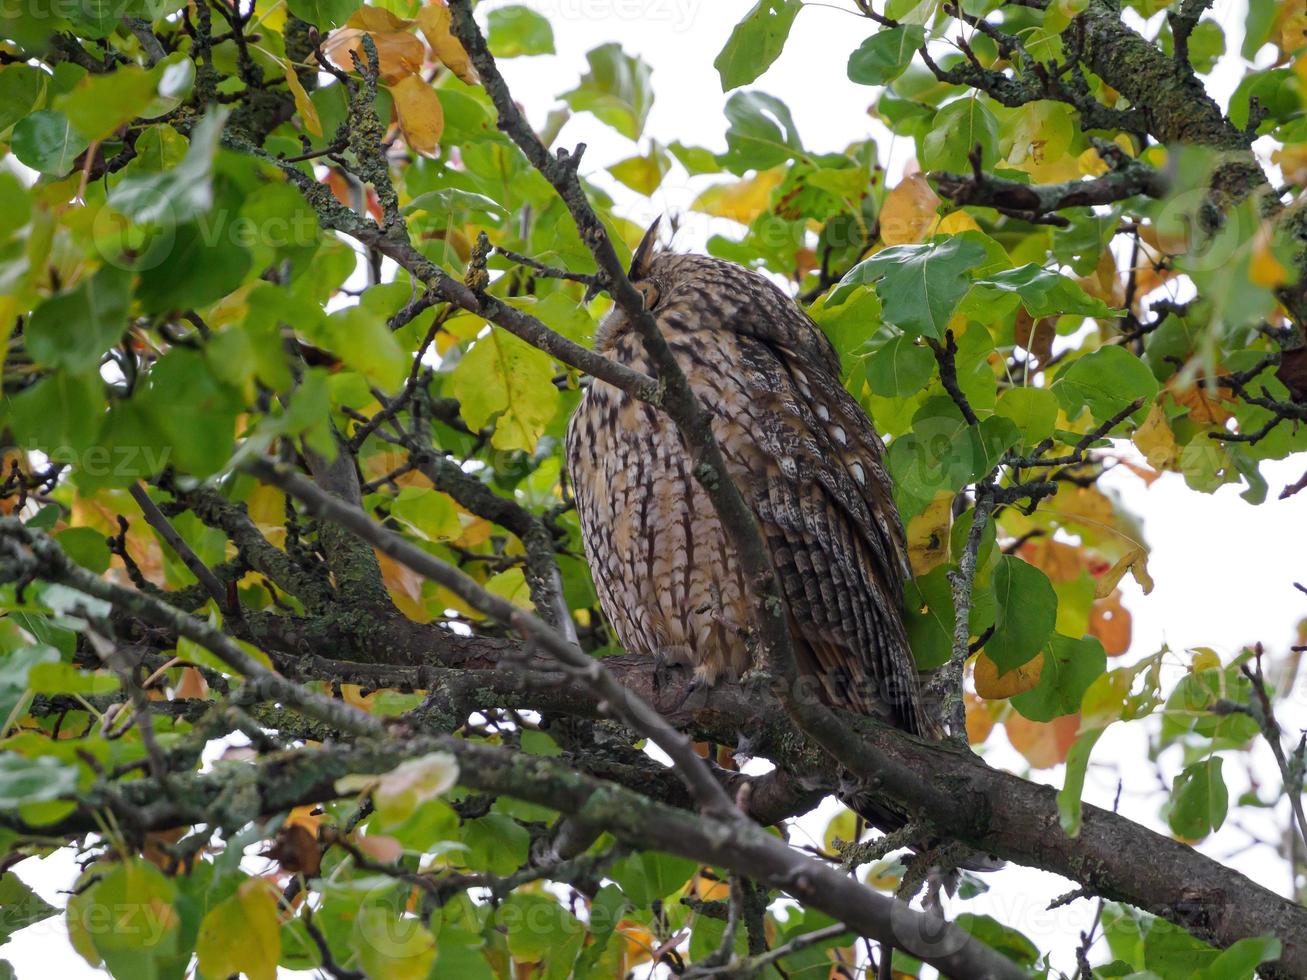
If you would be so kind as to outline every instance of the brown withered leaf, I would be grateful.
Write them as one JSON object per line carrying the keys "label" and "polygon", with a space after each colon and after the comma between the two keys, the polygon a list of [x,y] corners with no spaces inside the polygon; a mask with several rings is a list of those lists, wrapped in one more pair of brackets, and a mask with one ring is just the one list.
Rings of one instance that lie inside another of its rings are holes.
{"label": "brown withered leaf", "polygon": [[278,862],[284,871],[292,874],[301,873],[308,877],[316,877],[320,872],[322,852],[321,846],[315,835],[301,824],[296,823],[283,826],[263,855]]}

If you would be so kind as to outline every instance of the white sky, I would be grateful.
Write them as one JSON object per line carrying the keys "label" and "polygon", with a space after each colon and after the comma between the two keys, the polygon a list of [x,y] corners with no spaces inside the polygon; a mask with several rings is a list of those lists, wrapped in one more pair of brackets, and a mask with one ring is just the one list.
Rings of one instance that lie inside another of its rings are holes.
{"label": "white sky", "polygon": [[[1248,642],[1261,639],[1272,653],[1283,655],[1307,611],[1307,599],[1291,583],[1307,580],[1303,557],[1307,491],[1285,502],[1273,498],[1307,469],[1307,458],[1263,466],[1272,498],[1258,508],[1246,504],[1230,486],[1211,496],[1191,492],[1177,475],[1167,475],[1149,488],[1122,468],[1104,480],[1142,520],[1156,589],[1146,598],[1128,578],[1122,587],[1135,624],[1131,657],[1152,654],[1165,642],[1175,651],[1210,645],[1227,660]],[[644,137],[724,149],[723,95],[712,61],[753,0],[526,0],[552,21],[558,54],[504,62],[503,71],[533,122],[539,123],[586,68],[584,53],[598,44],[617,40],[652,66],[655,97]],[[874,92],[846,80],[846,58],[867,33],[864,22],[846,11],[813,2],[800,13],[783,56],[753,85],[786,101],[808,150],[839,151],[854,140],[875,136],[892,182],[914,153],[910,141],[896,140],[865,113]],[[1073,887],[1054,875],[1013,867],[988,877],[992,891],[970,902],[952,904],[951,911],[986,912],[1026,934],[1063,969],[1072,969],[1079,932],[1088,926],[1093,904],[1084,900],[1047,914],[1047,901]],[[1117,725],[1098,743],[1086,788],[1086,801],[1110,807],[1119,776],[1126,780],[1122,812],[1165,833],[1160,819],[1157,771],[1147,760],[1146,727]],[[685,213],[691,200],[712,178],[687,180],[677,166],[656,195],[653,210],[601,170],[643,149],[583,113],[569,121],[559,144],[587,143],[586,173],[609,190],[629,217],[644,223],[661,213]],[[70,978],[97,975],[70,949],[61,917],[20,931],[0,952],[24,978],[42,973]],[[1229,822],[1201,848],[1270,887],[1288,893],[1287,865],[1268,848],[1242,850],[1248,836]],[[1242,1],[1220,0],[1211,13],[1231,33],[1230,52],[1214,74],[1213,95],[1226,100],[1244,70],[1236,51],[1244,14]],[[58,905],[77,869],[66,852],[39,862],[29,859],[16,870],[47,899]],[[680,248],[700,247],[710,233],[739,233],[736,225],[692,217],[676,242]],[[1282,723],[1290,732],[1307,725],[1307,678],[1302,677],[1280,709]],[[1023,772],[1025,764],[996,731],[985,754],[989,762]],[[1285,826],[1288,812],[1282,806],[1271,815],[1256,813],[1246,822],[1264,835]],[[835,806],[829,804],[800,825],[818,841]],[[1256,768],[1267,785],[1279,785],[1268,753],[1259,750]],[[1227,763],[1232,801],[1242,789],[1240,767]],[[1167,782],[1179,769],[1174,751],[1161,761]],[[1060,786],[1061,768],[1031,775]],[[506,4],[491,0],[482,9]]]}

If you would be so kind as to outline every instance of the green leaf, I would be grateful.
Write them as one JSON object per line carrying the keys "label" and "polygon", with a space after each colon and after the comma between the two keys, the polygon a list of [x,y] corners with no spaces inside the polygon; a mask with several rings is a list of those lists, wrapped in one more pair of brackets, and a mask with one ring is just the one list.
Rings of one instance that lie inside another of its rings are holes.
{"label": "green leaf", "polygon": [[828,306],[840,303],[860,285],[877,282],[876,290],[882,302],[884,319],[911,336],[923,335],[937,340],[942,339],[951,315],[970,286],[967,272],[985,260],[986,254],[982,244],[963,236],[954,236],[942,242],[917,245],[902,245],[884,249],[853,267],[840,281],[827,299]]}
{"label": "green leaf", "polygon": [[212,171],[214,159],[228,113],[224,110],[210,110],[192,130],[189,146],[183,160],[173,169],[158,173],[143,173],[126,177],[111,189],[108,198],[110,205],[136,223],[166,226],[183,224],[208,211],[213,205]]}
{"label": "green leaf", "polygon": [[865,361],[866,380],[874,394],[886,397],[904,397],[920,390],[927,384],[935,368],[935,358],[929,349],[913,343],[910,337],[899,335],[877,348]]}
{"label": "green leaf", "polygon": [[1076,418],[1084,407],[1088,407],[1093,420],[1099,423],[1106,422],[1140,397],[1148,400],[1133,416],[1140,421],[1148,410],[1148,404],[1158,393],[1158,382],[1144,362],[1119,346],[1104,346],[1079,358],[1062,371],[1051,387],[1070,419]]}
{"label": "green leaf", "polygon": [[1059,408],[1056,396],[1048,389],[1023,387],[1006,389],[998,397],[995,410],[997,415],[1010,419],[1017,426],[1022,438],[1022,445],[1028,450],[1053,434]]}
{"label": "green leaf", "polygon": [[485,195],[455,188],[440,188],[419,195],[403,208],[404,213],[426,212],[438,218],[442,226],[447,223],[459,225],[479,221],[497,226],[502,223],[508,212],[498,203]]}
{"label": "green leaf", "polygon": [[1004,555],[999,558],[992,577],[996,609],[995,631],[985,645],[985,651],[1003,674],[1028,662],[1044,647],[1053,632],[1056,620],[1057,598],[1051,583],[1041,570],[1014,556]]}
{"label": "green leaf", "polygon": [[798,12],[802,7],[800,0],[760,0],[733,29],[727,43],[714,61],[724,92],[752,82],[765,72],[781,53]]}
{"label": "green leaf", "polygon": [[992,168],[998,159],[999,145],[999,130],[997,120],[979,96],[968,96],[948,104],[935,115],[932,127],[921,140],[921,168],[930,171],[940,170],[967,173],[971,170],[969,155],[978,144],[981,149],[982,167]]}
{"label": "green leaf", "polygon": [[339,355],[344,363],[384,391],[394,391],[403,384],[410,367],[410,356],[401,349],[383,316],[362,304],[358,304],[333,313],[327,319],[325,325],[326,333],[323,346]]}
{"label": "green leaf", "polygon": [[96,367],[107,349],[118,342],[126,328],[132,276],[111,266],[103,266],[92,276],[83,280],[72,290],[58,293],[42,302],[33,312],[25,333],[28,351],[35,360],[49,367],[65,369],[72,372],[88,371]]}
{"label": "green leaf", "polygon": [[61,661],[34,664],[29,673],[28,682],[30,690],[39,694],[69,694],[96,695],[112,693],[120,689],[121,683],[118,677],[112,674],[79,670],[71,664]]}
{"label": "green leaf", "polygon": [[668,145],[667,149],[687,171],[691,176],[718,172],[719,166],[716,157],[712,152],[704,148],[686,145],[677,140]]}
{"label": "green leaf", "polygon": [[96,370],[75,374],[65,371],[57,371],[34,384],[12,399],[7,415],[21,444],[28,448],[39,449],[60,462],[83,464],[82,454],[93,446],[102,423],[105,408],[104,383]]}
{"label": "green leaf", "polygon": [[1144,965],[1153,975],[1163,977],[1193,977],[1210,968],[1218,956],[1218,951],[1181,927],[1161,918],[1147,920],[1148,927],[1143,939],[1143,955]]}
{"label": "green leaf", "polygon": [[561,905],[557,897],[550,893],[526,893],[518,891],[506,902],[501,913],[502,919],[507,926],[508,947],[514,958],[523,962],[539,962],[565,945],[571,937],[583,934],[585,930],[575,916]]}
{"label": "green leaf", "polygon": [[761,92],[736,92],[729,98],[724,110],[729,126],[726,136],[727,150],[718,160],[733,173],[740,175],[751,169],[769,169],[804,153],[794,121],[787,107],[781,100]]}
{"label": "green leaf", "polygon": [[89,146],[89,141],[78,132],[66,116],[54,110],[41,110],[25,117],[15,124],[11,137],[11,149],[20,162],[37,171],[57,177],[63,177],[71,171],[75,161]]}
{"label": "green leaf", "polygon": [[140,115],[156,96],[156,80],[155,73],[134,65],[126,65],[110,73],[86,75],[73,89],[54,100],[54,108],[63,113],[73,128],[87,140],[100,140],[107,137],[120,127]]}
{"label": "green leaf", "polygon": [[1026,311],[1035,318],[1058,314],[1069,314],[1097,317],[1121,316],[1100,300],[1089,296],[1074,280],[1057,272],[1030,263],[975,281],[976,287],[1018,294]]}
{"label": "green leaf", "polygon": [[1094,637],[1074,638],[1054,633],[1043,653],[1043,662],[1038,682],[1035,687],[1012,698],[1011,703],[1020,714],[1031,720],[1045,722],[1078,711],[1085,692],[1093,681],[1106,670],[1106,656],[1100,641]]}
{"label": "green leaf", "polygon": [[496,58],[509,58],[527,55],[554,54],[555,48],[552,27],[547,18],[525,6],[511,5],[491,10],[488,16],[487,42],[491,52]]}
{"label": "green leaf", "polygon": [[1280,940],[1272,934],[1241,939],[1220,953],[1208,966],[1195,976],[1195,980],[1252,980],[1258,965],[1278,959],[1281,955],[1282,947]]}
{"label": "green leaf", "polygon": [[847,71],[849,79],[858,84],[871,85],[885,85],[899,77],[911,62],[916,51],[924,45],[926,33],[924,27],[917,25],[904,25],[881,30],[867,38],[849,57]]}
{"label": "green leaf", "polygon": [[4,943],[14,932],[58,914],[60,910],[47,903],[12,872],[5,872],[0,878],[0,944]]}
{"label": "green leaf", "polygon": [[13,64],[0,69],[0,136],[6,132],[20,120],[27,116],[39,102],[45,90],[48,76],[42,70],[23,64]]}
{"label": "green leaf", "polygon": [[664,899],[683,886],[697,870],[697,864],[687,859],[670,855],[662,852],[647,851],[630,855],[610,868],[608,875],[620,887],[632,904],[639,908],[646,908],[655,901]]}
{"label": "green leaf", "polygon": [[496,448],[532,450],[559,405],[559,394],[553,383],[553,363],[546,354],[516,337],[493,327],[489,335],[480,339],[454,368],[451,381],[454,396],[460,400],[460,412],[472,430],[478,430],[495,418],[495,428],[492,443]]}
{"label": "green leaf", "polygon": [[1172,790],[1172,802],[1169,818],[1170,827],[1177,836],[1187,840],[1197,840],[1218,829],[1224,822],[1228,806],[1228,793],[1222,775],[1222,758],[1213,756],[1188,766],[1174,780]]}
{"label": "green leaf", "polygon": [[1060,828],[1070,837],[1078,836],[1082,824],[1083,812],[1081,798],[1090,755],[1105,728],[1093,728],[1080,733],[1068,751],[1063,786],[1057,795]]}
{"label": "green leaf", "polygon": [[590,71],[583,76],[579,86],[561,96],[576,111],[588,111],[629,139],[639,139],[654,97],[650,82],[651,68],[637,57],[625,55],[618,43],[608,43],[586,53]]}
{"label": "green leaf", "polygon": [[470,865],[501,876],[511,874],[527,861],[530,847],[530,837],[526,829],[507,814],[493,812],[483,817],[469,821],[464,825],[463,840],[469,850],[467,858]]}
{"label": "green leaf", "polygon": [[208,306],[232,292],[242,283],[251,265],[250,254],[227,236],[204,224],[193,222],[175,228],[175,233],[159,236],[138,263],[141,273],[135,296],[146,312],[161,313]]}
{"label": "green leaf", "polygon": [[101,861],[89,867],[80,882],[82,889],[69,900],[67,911],[69,931],[75,948],[94,965],[99,965],[93,957],[102,958],[110,975],[149,978],[158,977],[160,961],[173,956],[177,950],[180,920],[176,885],[153,865],[141,859],[131,858],[123,861]]}
{"label": "green leaf", "polygon": [[288,10],[296,17],[324,29],[333,29],[343,26],[348,19],[361,5],[362,0],[288,0]]}
{"label": "green leaf", "polygon": [[448,540],[459,537],[463,531],[455,504],[448,496],[428,487],[410,486],[402,489],[389,505],[390,512],[396,518],[408,525],[420,535],[431,541]]}
{"label": "green leaf", "polygon": [[166,462],[196,476],[206,476],[220,470],[230,458],[235,447],[235,423],[242,406],[236,392],[221,383],[210,370],[202,352],[180,347],[171,350],[155,364],[149,373],[145,389],[134,397],[147,423],[162,439],[167,448]]}
{"label": "green leaf", "polygon": [[1004,925],[990,916],[970,913],[960,913],[956,919],[956,925],[967,932],[986,945],[998,951],[1021,966],[1032,967],[1040,955],[1039,950],[1024,934]]}
{"label": "green leaf", "polygon": [[609,172],[619,181],[642,195],[649,196],[657,189],[670,167],[670,160],[665,152],[655,143],[649,154],[642,156],[634,156],[621,161],[608,168]]}
{"label": "green leaf", "polygon": [[54,800],[74,793],[78,786],[78,770],[51,756],[28,758],[13,752],[0,752],[0,807],[11,810],[30,803]]}

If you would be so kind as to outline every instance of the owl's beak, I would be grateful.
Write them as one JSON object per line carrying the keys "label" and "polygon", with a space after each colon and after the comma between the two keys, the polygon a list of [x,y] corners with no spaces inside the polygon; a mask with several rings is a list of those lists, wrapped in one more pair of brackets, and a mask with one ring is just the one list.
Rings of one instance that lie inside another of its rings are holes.
{"label": "owl's beak", "polygon": [[660,216],[653,221],[644,234],[632,257],[631,266],[628,274],[631,281],[638,281],[648,276],[657,241],[657,234],[662,218]]}

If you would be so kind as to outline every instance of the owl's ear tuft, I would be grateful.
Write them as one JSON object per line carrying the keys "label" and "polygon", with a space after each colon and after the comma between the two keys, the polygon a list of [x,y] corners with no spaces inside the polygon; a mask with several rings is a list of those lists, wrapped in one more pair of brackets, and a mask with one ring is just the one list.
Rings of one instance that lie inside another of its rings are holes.
{"label": "owl's ear tuft", "polygon": [[653,221],[644,234],[632,257],[631,265],[628,275],[632,281],[638,281],[645,278],[649,275],[657,244],[657,235],[662,218],[660,216]]}

